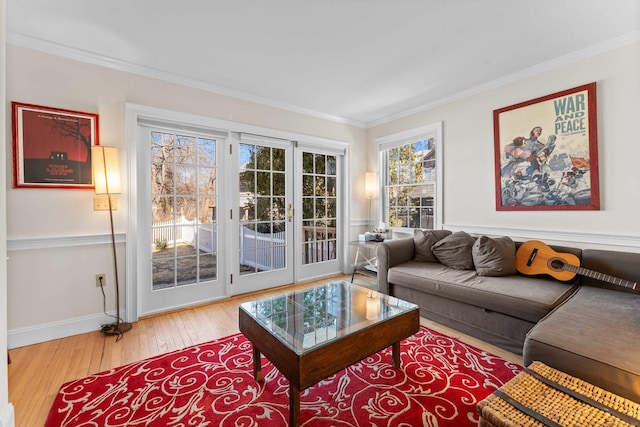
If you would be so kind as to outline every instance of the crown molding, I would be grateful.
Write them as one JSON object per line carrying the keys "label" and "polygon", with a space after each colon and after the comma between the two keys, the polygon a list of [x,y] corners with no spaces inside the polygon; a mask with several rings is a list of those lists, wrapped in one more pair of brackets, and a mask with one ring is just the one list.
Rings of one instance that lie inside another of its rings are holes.
{"label": "crown molding", "polygon": [[7,35],[7,43],[21,47],[121,71],[161,80],[213,93],[309,116],[366,129],[372,128],[383,124],[419,113],[475,95],[548,71],[564,66],[616,49],[635,43],[640,42],[640,31],[635,31],[613,39],[605,41],[503,77],[482,84],[432,102],[369,122],[358,121],[328,114],[262,97],[245,92],[207,83],[202,81],[104,56],[18,33],[9,31]]}
{"label": "crown molding", "polygon": [[397,113],[378,120],[372,121],[367,123],[367,128],[371,128],[396,120],[419,113],[475,95],[545,72],[578,62],[606,52],[640,42],[640,31],[634,31],[623,36],[602,42],[591,46],[534,66],[465,90],[439,100]]}
{"label": "crown molding", "polygon": [[305,115],[361,128],[367,128],[367,123],[332,115],[278,101],[222,86],[212,84],[196,79],[190,78],[176,74],[147,67],[63,45],[42,39],[10,31],[7,34],[7,43],[17,46],[49,54],[121,71],[157,79],[168,82],[246,101]]}

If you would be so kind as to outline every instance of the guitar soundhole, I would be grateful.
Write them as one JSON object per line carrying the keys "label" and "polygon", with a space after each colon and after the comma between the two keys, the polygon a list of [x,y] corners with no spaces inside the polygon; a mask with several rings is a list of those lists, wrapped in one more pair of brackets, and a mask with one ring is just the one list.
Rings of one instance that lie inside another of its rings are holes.
{"label": "guitar soundhole", "polygon": [[555,271],[563,271],[564,265],[565,267],[565,262],[562,260],[558,258],[554,258],[550,259],[548,264],[550,268],[551,269]]}

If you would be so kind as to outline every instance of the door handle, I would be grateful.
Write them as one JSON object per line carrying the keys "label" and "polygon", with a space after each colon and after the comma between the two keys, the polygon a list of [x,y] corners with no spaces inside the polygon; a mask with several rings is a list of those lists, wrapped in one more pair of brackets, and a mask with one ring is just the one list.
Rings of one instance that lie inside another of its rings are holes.
{"label": "door handle", "polygon": [[292,222],[293,214],[293,210],[292,205],[293,204],[289,203],[288,208],[288,222]]}

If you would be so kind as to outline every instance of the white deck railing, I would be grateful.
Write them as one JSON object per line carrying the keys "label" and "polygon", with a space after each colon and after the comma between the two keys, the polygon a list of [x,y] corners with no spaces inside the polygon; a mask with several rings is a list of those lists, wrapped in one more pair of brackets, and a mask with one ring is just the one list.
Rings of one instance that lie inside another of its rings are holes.
{"label": "white deck railing", "polygon": [[186,243],[196,247],[196,229],[197,231],[197,241],[198,249],[210,253],[217,253],[217,223],[196,225],[195,220],[188,220],[182,216],[176,221],[167,221],[153,224],[152,235],[152,241],[154,245],[160,242],[164,242],[169,245],[174,245],[180,243]]}
{"label": "white deck railing", "polygon": [[[269,233],[261,233],[242,225],[240,229],[240,264],[256,268],[262,271],[281,269],[286,268],[286,231],[271,234]],[[213,254],[217,253],[218,233],[217,223],[197,225],[195,221],[181,217],[176,221],[169,221],[153,224],[152,234],[153,244],[164,242],[169,245],[184,243],[197,247],[202,251]],[[336,253],[335,240],[319,241],[309,239],[302,244],[303,252],[302,256],[303,264],[308,264],[332,260],[336,259]]]}
{"label": "white deck railing", "polygon": [[240,264],[266,271],[286,268],[285,256],[286,231],[271,234],[258,232],[245,226],[240,226]]}

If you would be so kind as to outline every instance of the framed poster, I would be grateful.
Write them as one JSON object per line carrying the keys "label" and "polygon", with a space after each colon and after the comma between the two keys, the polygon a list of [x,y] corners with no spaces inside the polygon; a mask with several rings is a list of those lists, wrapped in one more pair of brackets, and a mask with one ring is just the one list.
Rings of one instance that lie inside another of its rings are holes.
{"label": "framed poster", "polygon": [[13,172],[13,187],[48,188],[74,188],[93,189],[91,163],[91,145],[98,145],[98,118],[97,114],[12,102]]}
{"label": "framed poster", "polygon": [[499,109],[494,111],[494,139],[496,198],[496,211],[535,210],[600,210],[597,139],[596,82]]}

